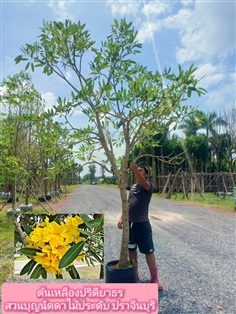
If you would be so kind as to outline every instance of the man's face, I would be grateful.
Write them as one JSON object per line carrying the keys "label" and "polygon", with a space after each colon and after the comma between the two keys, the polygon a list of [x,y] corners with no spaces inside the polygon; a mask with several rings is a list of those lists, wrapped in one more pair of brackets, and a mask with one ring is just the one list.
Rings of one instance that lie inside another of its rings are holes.
{"label": "man's face", "polygon": [[138,171],[146,178],[148,177],[147,173],[146,173],[144,168],[138,167]]}

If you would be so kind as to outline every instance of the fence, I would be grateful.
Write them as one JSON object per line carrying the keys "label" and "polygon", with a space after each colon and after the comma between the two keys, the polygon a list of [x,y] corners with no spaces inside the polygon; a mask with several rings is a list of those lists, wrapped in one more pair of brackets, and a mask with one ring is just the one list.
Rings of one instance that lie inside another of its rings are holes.
{"label": "fence", "polygon": [[199,193],[202,195],[206,192],[212,192],[216,194],[221,195],[224,197],[227,195],[233,195],[234,191],[234,187],[236,184],[236,173],[223,172],[215,173],[193,173],[181,172],[180,170],[175,174],[171,174],[164,176],[157,176],[157,184],[159,193],[166,194],[168,199],[173,193],[179,192],[183,193],[184,197],[186,197],[188,193]]}

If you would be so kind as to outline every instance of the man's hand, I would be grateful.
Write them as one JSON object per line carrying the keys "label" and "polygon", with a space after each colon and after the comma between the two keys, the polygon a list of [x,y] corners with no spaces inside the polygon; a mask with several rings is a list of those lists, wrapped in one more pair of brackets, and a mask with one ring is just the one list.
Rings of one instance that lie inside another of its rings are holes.
{"label": "man's hand", "polygon": [[131,171],[132,169],[133,173],[136,169],[137,171],[137,165],[133,162],[131,162],[130,167],[129,167]]}
{"label": "man's hand", "polygon": [[146,176],[144,168],[140,167],[136,167],[138,166],[133,162],[131,162],[130,166],[130,170],[133,171],[135,178],[138,184],[146,190],[149,190],[150,186],[149,182],[147,180],[147,174]]}
{"label": "man's hand", "polygon": [[123,219],[122,216],[119,220],[118,224],[118,228],[121,229],[123,228]]}

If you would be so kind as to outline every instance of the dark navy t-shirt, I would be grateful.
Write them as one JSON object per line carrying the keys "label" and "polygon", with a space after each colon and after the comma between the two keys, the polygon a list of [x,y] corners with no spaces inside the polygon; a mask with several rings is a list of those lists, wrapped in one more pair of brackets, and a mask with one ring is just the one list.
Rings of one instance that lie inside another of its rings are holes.
{"label": "dark navy t-shirt", "polygon": [[132,222],[142,222],[147,221],[150,219],[148,217],[149,205],[152,195],[153,191],[153,184],[149,182],[150,186],[149,190],[146,190],[139,185],[140,184],[135,184],[131,186],[131,188],[129,198],[129,221]]}

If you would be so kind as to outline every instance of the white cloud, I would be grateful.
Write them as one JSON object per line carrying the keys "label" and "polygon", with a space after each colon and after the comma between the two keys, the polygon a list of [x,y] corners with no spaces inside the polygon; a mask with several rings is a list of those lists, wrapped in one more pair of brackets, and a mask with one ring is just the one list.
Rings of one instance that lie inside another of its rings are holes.
{"label": "white cloud", "polygon": [[56,19],[63,22],[64,20],[68,19],[73,20],[73,16],[69,11],[70,3],[71,5],[70,1],[49,1],[47,5],[48,7],[52,9],[53,14],[54,14]]}
{"label": "white cloud", "polygon": [[170,2],[161,2],[155,1],[157,2],[151,2],[145,3],[142,10],[141,10],[143,14],[144,14],[150,18],[150,17],[154,16],[156,19],[157,15],[158,15],[167,11],[170,7]]}
{"label": "white cloud", "polygon": [[156,32],[158,28],[158,24],[157,23],[145,21],[144,23],[143,21],[141,28],[140,28],[137,36],[137,40],[142,43],[143,43],[148,40],[152,40],[153,38],[154,33]]}
{"label": "white cloud", "polygon": [[235,6],[233,2],[202,2],[196,1],[194,10],[187,9],[181,10],[174,16],[171,17],[172,25],[173,26],[179,29],[180,38],[182,47],[179,47],[177,51],[177,62],[182,63],[189,61],[201,60],[203,59],[207,61],[212,57],[216,57],[221,60],[233,52],[235,41]]}
{"label": "white cloud", "polygon": [[184,0],[180,0],[181,4],[185,7],[192,5],[194,2],[194,0],[187,0],[189,1]]}
{"label": "white cloud", "polygon": [[46,110],[50,109],[55,105],[57,104],[57,98],[55,94],[51,92],[44,92],[46,93],[41,93],[41,95],[43,99],[45,102],[45,108]]}
{"label": "white cloud", "polygon": [[168,2],[147,2],[143,7],[141,11],[140,12],[146,17],[140,16],[136,21],[136,25],[138,26],[139,30],[137,39],[142,43],[143,43],[148,40],[153,40],[154,36],[154,34],[162,28],[162,19],[158,17],[161,14],[166,12],[171,8],[171,4]]}
{"label": "white cloud", "polygon": [[68,81],[72,78],[72,74],[71,71],[66,71],[65,76]]}
{"label": "white cloud", "polygon": [[204,110],[208,110],[211,111],[219,109],[217,110],[222,110],[227,107],[231,106],[235,101],[235,80],[231,80],[229,83],[221,86],[219,86],[218,90],[217,88],[213,90],[205,96],[206,100],[204,107]]}
{"label": "white cloud", "polygon": [[206,89],[210,86],[218,84],[224,80],[226,79],[226,72],[224,67],[222,64],[214,65],[210,63],[206,63],[205,65],[199,66],[196,72],[196,77],[200,79],[200,78],[204,78],[201,81],[201,85],[203,85]]}
{"label": "white cloud", "polygon": [[107,5],[111,11],[112,16],[120,15],[124,16],[125,15],[129,15],[134,16],[137,14],[138,14],[140,7],[140,2],[136,1],[137,2],[130,0],[122,1],[124,0],[111,1],[107,0]]}

